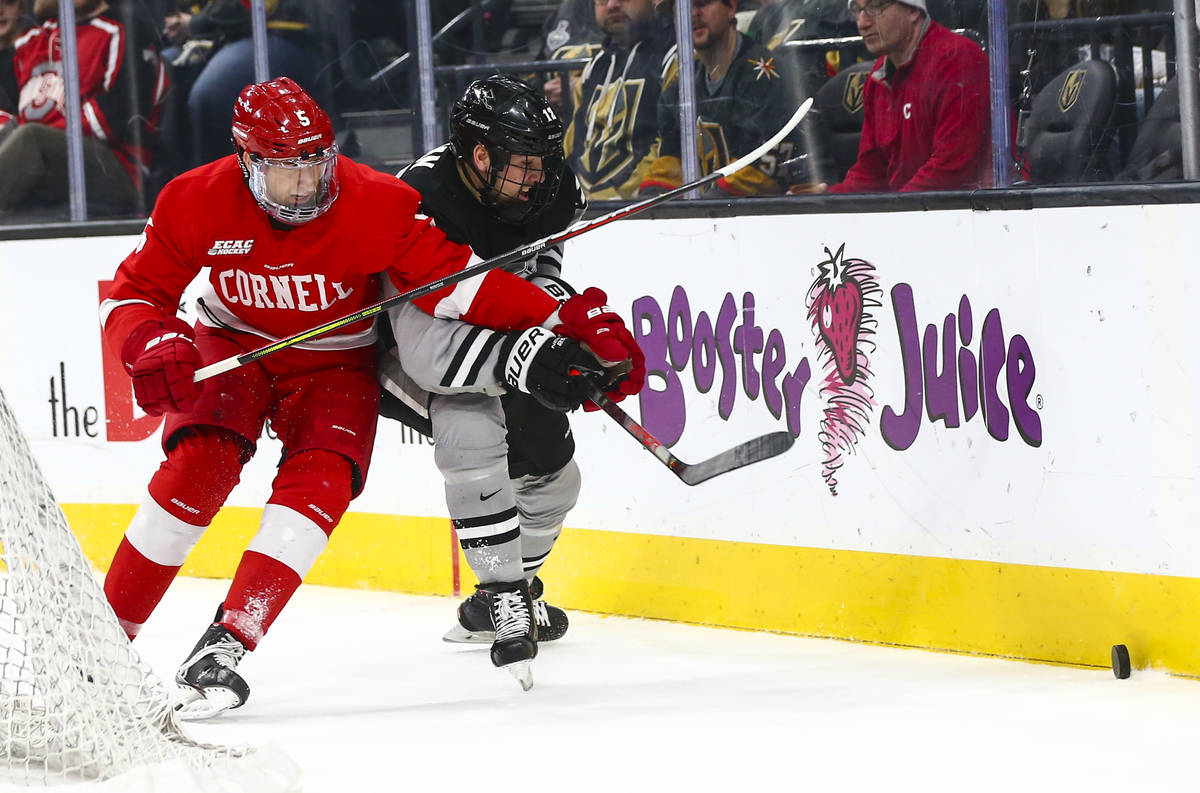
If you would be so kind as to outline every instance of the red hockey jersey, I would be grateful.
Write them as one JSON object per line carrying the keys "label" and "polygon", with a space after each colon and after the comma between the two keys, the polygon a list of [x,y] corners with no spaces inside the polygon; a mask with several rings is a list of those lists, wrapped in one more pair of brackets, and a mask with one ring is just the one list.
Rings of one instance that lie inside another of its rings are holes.
{"label": "red hockey jersey", "polygon": [[[429,218],[418,214],[420,195],[405,183],[340,155],[338,161],[339,196],[327,212],[300,226],[285,228],[272,223],[246,186],[234,154],[178,176],[163,189],[136,248],[119,266],[108,299],[101,305],[101,320],[109,346],[118,352],[131,331],[145,321],[175,315],[183,292],[204,267],[209,270],[198,316],[202,324],[255,334],[269,341],[290,336],[365,308],[379,299],[379,274],[386,272],[401,292],[463,269],[473,254],[469,247],[449,242]],[[413,301],[429,314],[505,330],[538,326],[557,309],[557,301],[539,288],[503,270],[493,270]],[[304,349],[351,349],[375,342],[374,319],[366,319],[294,346]]]}
{"label": "red hockey jersey", "polygon": [[[159,105],[168,86],[164,64],[153,42],[157,39],[149,21],[135,13],[120,15],[108,10],[76,24],[83,133],[109,144],[136,182],[149,166],[149,153],[141,137],[155,133]],[[14,64],[19,92],[19,123],[39,123],[63,129],[67,126],[64,112],[65,90],[60,32],[57,19],[51,19],[21,35],[15,45]]]}

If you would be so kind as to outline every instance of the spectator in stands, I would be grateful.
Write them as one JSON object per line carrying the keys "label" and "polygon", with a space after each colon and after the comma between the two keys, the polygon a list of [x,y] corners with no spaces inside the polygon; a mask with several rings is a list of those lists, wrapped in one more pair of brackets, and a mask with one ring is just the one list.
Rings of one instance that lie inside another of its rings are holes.
{"label": "spectator in stands", "polygon": [[[760,8],[751,20],[747,34],[773,52],[780,53],[780,47],[784,42],[812,39],[857,36],[854,21],[848,17],[844,0],[780,0]],[[794,50],[794,59],[805,67],[797,78],[806,81],[803,94],[811,95],[822,82],[840,69],[837,50]]]}
{"label": "spectator in stands", "polygon": [[780,0],[759,8],[745,33],[773,51],[786,41],[856,35],[854,20],[846,16],[846,4],[840,0]]}
{"label": "spectator in stands", "polygon": [[[194,166],[225,156],[232,151],[229,134],[234,100],[245,85],[255,82],[252,26],[248,0],[202,0],[166,17],[162,37],[181,49],[171,62],[182,71],[176,74],[187,96],[187,111],[192,159],[184,165]],[[268,51],[271,77],[289,76],[314,95],[323,107],[332,107],[330,90],[322,90],[323,83],[318,79],[322,63],[318,38],[319,0],[268,0]]]}
{"label": "spectator in stands", "polygon": [[[155,46],[157,39],[153,24],[136,3],[125,0],[74,0],[83,130],[84,174],[90,210],[95,214],[134,212],[139,186],[149,167],[158,105],[167,84],[164,65]],[[60,44],[57,0],[35,0],[34,13],[41,24],[18,39],[14,59],[19,98],[17,126],[0,144],[0,214],[28,204],[64,205],[69,197],[63,59]]]}
{"label": "spectator in stands", "polygon": [[0,141],[15,127],[18,110],[18,90],[14,66],[15,41],[29,26],[30,21],[26,16],[27,6],[25,0],[0,0]]}
{"label": "spectator in stands", "polygon": [[565,46],[598,43],[604,38],[597,18],[599,14],[595,0],[562,0],[554,14],[549,17],[544,25],[544,37],[540,57],[544,59],[554,57],[556,52]]}
{"label": "spectator in stands", "polygon": [[978,45],[929,19],[925,0],[850,0],[849,6],[868,50],[879,57],[864,87],[864,122],[857,160],[841,183],[829,187],[830,192],[909,191],[975,188],[985,183],[990,165],[989,75],[987,58]]}
{"label": "spectator in stands", "polygon": [[[694,65],[701,175],[706,175],[755,148],[779,129],[790,114],[784,90],[784,80],[772,54],[736,29],[737,0],[693,0],[691,31],[696,58]],[[641,182],[639,195],[650,195],[678,187],[682,184],[678,63],[673,49],[667,79],[658,106],[659,139],[657,146],[658,154]],[[736,196],[780,194],[785,190],[776,172],[778,164],[790,156],[791,144],[786,142],[773,156],[764,157],[756,166],[748,167],[716,182],[711,191]]]}
{"label": "spectator in stands", "polygon": [[[604,34],[597,23],[606,6],[594,0],[562,0],[557,10],[545,23],[543,43],[540,60],[564,60],[594,56],[599,49]],[[561,112],[565,107],[561,75],[555,75],[543,83],[543,91],[548,101]],[[573,76],[572,89],[577,81]]]}
{"label": "spectator in stands", "polygon": [[663,57],[671,42],[663,36],[654,11],[654,0],[595,0],[596,20],[605,35],[602,49],[586,67],[580,83],[574,88],[571,120],[563,143],[569,162],[590,199],[632,198],[655,155],[655,144],[658,135],[656,111],[660,90]]}

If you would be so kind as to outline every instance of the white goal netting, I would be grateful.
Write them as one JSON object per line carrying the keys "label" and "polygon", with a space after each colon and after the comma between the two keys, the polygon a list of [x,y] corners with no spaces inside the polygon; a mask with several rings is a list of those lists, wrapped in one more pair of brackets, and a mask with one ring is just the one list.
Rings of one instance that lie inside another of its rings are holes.
{"label": "white goal netting", "polygon": [[40,471],[4,397],[0,391],[0,791],[16,787],[69,785],[74,789],[136,791],[298,791],[299,770],[276,749],[262,750],[205,745],[189,739],[175,719],[168,690],[132,647],[108,605],[92,569]]}

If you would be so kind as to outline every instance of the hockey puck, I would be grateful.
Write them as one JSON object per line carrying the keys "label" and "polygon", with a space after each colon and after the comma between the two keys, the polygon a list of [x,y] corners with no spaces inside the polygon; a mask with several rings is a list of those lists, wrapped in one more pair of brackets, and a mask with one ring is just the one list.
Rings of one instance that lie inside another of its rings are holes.
{"label": "hockey puck", "polygon": [[1114,676],[1118,679],[1126,679],[1130,677],[1131,673],[1131,666],[1129,653],[1127,647],[1122,644],[1112,645],[1111,654],[1111,663]]}

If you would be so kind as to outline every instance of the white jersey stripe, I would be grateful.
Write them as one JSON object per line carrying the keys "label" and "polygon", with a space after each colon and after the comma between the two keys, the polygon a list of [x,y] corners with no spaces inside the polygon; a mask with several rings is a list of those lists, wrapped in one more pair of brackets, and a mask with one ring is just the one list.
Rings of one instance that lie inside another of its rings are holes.
{"label": "white jersey stripe", "polygon": [[91,130],[91,135],[98,140],[107,143],[108,140],[96,111],[96,108],[93,101],[87,101],[82,104],[82,115],[87,127]]}
{"label": "white jersey stripe", "polygon": [[118,308],[125,305],[142,304],[157,308],[149,301],[137,299],[121,300],[109,299],[103,300],[100,306],[100,322],[102,330],[107,322],[108,318],[113,311]]}
{"label": "white jersey stripe", "polygon": [[466,379],[474,369],[476,363],[486,347],[490,350],[489,342],[492,334],[484,332],[478,334],[467,353],[463,363],[459,368],[451,382],[452,388],[474,385]]}
{"label": "white jersey stripe", "polygon": [[[442,319],[458,319],[469,311],[487,273],[483,273],[459,282],[455,285],[453,291],[439,302],[434,309],[433,316]],[[465,267],[469,267],[483,260],[473,254]]]}
{"label": "white jersey stripe", "polygon": [[112,88],[119,65],[119,57],[121,41],[121,31],[119,26],[100,18],[95,18],[89,21],[90,25],[104,31],[109,37],[107,59],[103,81],[104,88],[107,92]]}
{"label": "white jersey stripe", "polygon": [[[198,313],[198,321],[204,326],[217,328],[224,327],[258,336],[272,342],[278,339],[263,332],[233,314],[210,284],[206,284],[202,298],[203,306]],[[334,350],[353,349],[370,345],[375,343],[377,334],[374,323],[365,330],[354,333],[330,333],[305,342],[298,343],[293,346],[299,349],[316,350]]]}

